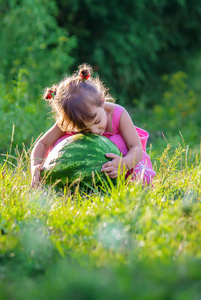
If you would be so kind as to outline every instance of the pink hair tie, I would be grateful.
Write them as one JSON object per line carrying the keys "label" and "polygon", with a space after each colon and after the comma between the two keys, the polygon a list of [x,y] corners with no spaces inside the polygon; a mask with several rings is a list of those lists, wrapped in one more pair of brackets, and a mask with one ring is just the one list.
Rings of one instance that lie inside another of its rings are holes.
{"label": "pink hair tie", "polygon": [[86,81],[90,76],[90,74],[86,76],[84,76],[80,74],[80,77],[84,80],[82,81]]}

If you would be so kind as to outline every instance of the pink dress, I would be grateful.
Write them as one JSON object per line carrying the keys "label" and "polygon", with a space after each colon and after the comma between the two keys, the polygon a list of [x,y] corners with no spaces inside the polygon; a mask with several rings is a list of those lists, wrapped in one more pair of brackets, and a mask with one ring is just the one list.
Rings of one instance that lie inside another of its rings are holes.
{"label": "pink dress", "polygon": [[[132,174],[132,180],[142,180],[144,184],[149,184],[153,181],[152,180],[156,173],[157,172],[153,171],[152,164],[149,156],[146,152],[146,146],[149,135],[146,131],[137,127],[135,127],[140,137],[143,149],[143,157],[139,163],[135,166],[136,167],[128,172],[127,173],[127,177]],[[114,109],[112,123],[113,132],[111,133],[106,131],[103,135],[111,140],[118,148],[124,157],[126,155],[128,151],[125,143],[119,131],[119,124],[121,115],[124,109],[121,105],[116,105]]]}

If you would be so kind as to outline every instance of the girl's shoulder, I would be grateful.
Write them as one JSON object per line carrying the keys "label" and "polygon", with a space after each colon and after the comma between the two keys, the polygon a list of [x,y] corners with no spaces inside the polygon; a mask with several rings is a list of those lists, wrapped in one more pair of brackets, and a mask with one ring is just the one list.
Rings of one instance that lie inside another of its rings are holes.
{"label": "girl's shoulder", "polygon": [[106,110],[107,117],[109,122],[112,122],[113,118],[118,112],[117,110],[119,109],[119,105],[109,102],[105,102],[104,106],[105,112]]}
{"label": "girl's shoulder", "polygon": [[107,113],[113,115],[114,111],[116,112],[119,111],[117,112],[122,112],[124,109],[122,106],[114,103],[109,102],[105,102],[105,103],[104,107]]}

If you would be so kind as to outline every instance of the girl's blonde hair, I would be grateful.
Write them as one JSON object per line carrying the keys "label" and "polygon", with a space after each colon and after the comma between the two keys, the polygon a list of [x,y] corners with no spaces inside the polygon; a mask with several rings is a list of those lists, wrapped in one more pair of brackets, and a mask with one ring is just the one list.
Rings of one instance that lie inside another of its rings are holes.
{"label": "girl's blonde hair", "polygon": [[84,121],[92,121],[95,117],[94,113],[92,113],[91,108],[93,105],[98,106],[102,106],[105,101],[115,101],[110,95],[104,85],[101,81],[97,75],[96,79],[91,76],[92,72],[92,67],[86,64],[82,64],[79,68],[77,72],[71,76],[65,77],[61,82],[56,85],[54,85],[50,88],[46,88],[44,94],[43,98],[49,101],[55,116],[58,126],[64,131],[81,130],[85,129]]}

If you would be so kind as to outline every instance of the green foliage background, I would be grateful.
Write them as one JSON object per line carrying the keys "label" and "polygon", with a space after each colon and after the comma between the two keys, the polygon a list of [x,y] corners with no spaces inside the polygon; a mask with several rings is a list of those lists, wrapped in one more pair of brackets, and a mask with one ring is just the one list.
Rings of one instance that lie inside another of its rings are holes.
{"label": "green foliage background", "polygon": [[148,94],[147,103],[152,103],[154,97],[149,95],[156,92],[155,87],[160,76],[164,74],[178,70],[183,64],[183,60],[193,53],[196,48],[200,46],[200,23],[201,5],[198,1],[172,0],[162,0],[120,1],[116,0],[108,1],[85,0],[65,1],[59,0],[58,4],[61,9],[57,18],[61,26],[65,26],[71,34],[75,34],[78,38],[79,43],[75,53],[77,62],[87,61],[92,64],[106,82],[113,87],[114,92],[121,102],[129,103],[137,94],[138,98],[147,89]]}
{"label": "green foliage background", "polygon": [[119,104],[126,105],[131,114],[136,125],[145,127],[151,133],[153,138],[164,132],[165,136],[170,135],[179,135],[180,130],[188,142],[199,139],[198,133],[200,124],[198,113],[200,106],[199,96],[200,92],[198,81],[201,71],[198,63],[199,59],[201,26],[200,28],[201,3],[195,0],[190,1],[184,0],[150,0],[133,1],[79,0],[70,1],[56,0],[26,0],[1,0],[0,5],[0,112],[1,116],[0,151],[4,152],[8,151],[13,131],[15,125],[14,146],[30,145],[32,139],[38,137],[40,133],[46,131],[53,121],[48,114],[49,110],[47,106],[41,99],[43,89],[62,79],[65,74],[70,74],[76,70],[78,65],[84,62],[90,63],[109,88]]}

